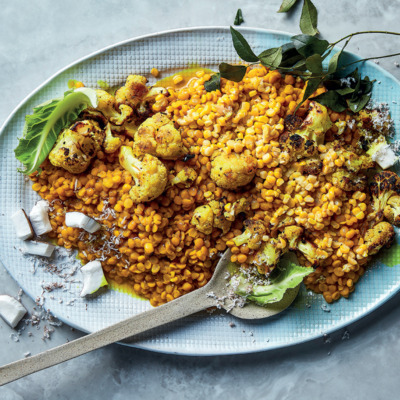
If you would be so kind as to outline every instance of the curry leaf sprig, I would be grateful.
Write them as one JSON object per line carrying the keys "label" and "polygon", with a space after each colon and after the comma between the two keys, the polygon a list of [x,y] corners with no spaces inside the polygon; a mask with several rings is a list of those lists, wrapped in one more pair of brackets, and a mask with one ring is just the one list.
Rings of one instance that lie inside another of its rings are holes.
{"label": "curry leaf sprig", "polygon": [[[260,63],[269,69],[298,76],[307,82],[303,97],[296,110],[300,107],[303,102],[310,98],[322,83],[328,91],[316,97],[319,102],[335,111],[340,112],[348,108],[354,112],[358,112],[367,105],[371,97],[373,81],[366,77],[362,77],[357,69],[342,77],[344,71],[351,65],[370,59],[376,59],[399,55],[399,53],[377,57],[361,59],[347,64],[342,63],[343,51],[354,36],[370,33],[380,33],[392,35],[400,35],[400,33],[383,31],[361,31],[346,36],[332,43],[309,34],[301,34],[292,37],[290,42],[278,47],[267,49],[256,55],[251,47],[241,33],[231,27],[230,29],[234,48],[241,59],[251,65]],[[220,81],[221,77],[231,81],[240,82],[245,75],[248,65],[232,65],[222,62],[219,66],[219,72],[213,75],[210,80],[205,83],[205,90],[210,91],[220,89]],[[334,52],[334,46],[345,40],[345,43],[340,51]],[[323,62],[329,58],[329,63]]]}

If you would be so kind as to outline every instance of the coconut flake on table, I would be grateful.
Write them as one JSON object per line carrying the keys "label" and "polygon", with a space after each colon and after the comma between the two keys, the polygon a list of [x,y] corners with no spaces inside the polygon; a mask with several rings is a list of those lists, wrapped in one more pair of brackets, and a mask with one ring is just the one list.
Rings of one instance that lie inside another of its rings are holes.
{"label": "coconut flake on table", "polygon": [[0,295],[0,315],[13,329],[19,323],[27,311],[23,305],[18,301],[14,298],[8,295]]}

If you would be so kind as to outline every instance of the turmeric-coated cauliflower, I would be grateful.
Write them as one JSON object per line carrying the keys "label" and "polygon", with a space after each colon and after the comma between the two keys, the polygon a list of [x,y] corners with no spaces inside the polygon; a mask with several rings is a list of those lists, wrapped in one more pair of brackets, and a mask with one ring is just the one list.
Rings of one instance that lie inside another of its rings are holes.
{"label": "turmeric-coated cauliflower", "polygon": [[108,123],[105,129],[106,134],[103,145],[105,153],[112,153],[118,150],[122,144],[122,142],[121,138],[112,135],[111,127]]}
{"label": "turmeric-coated cauliflower", "polygon": [[129,194],[132,200],[136,203],[141,203],[153,200],[162,194],[166,187],[167,183],[167,170],[163,163],[155,157],[147,154],[138,159],[134,155],[131,147],[127,146],[122,146],[120,150],[119,159],[120,165],[131,174],[136,185],[131,188]]}
{"label": "turmeric-coated cauliflower", "polygon": [[170,184],[173,185],[182,184],[186,187],[190,187],[195,181],[196,180],[198,175],[196,171],[192,168],[185,166],[182,170],[178,172],[176,176],[170,180]]}
{"label": "turmeric-coated cauliflower", "polygon": [[97,109],[99,111],[112,123],[118,126],[123,124],[128,118],[132,116],[133,110],[129,105],[121,104],[117,104],[115,98],[109,93],[103,90],[96,90],[98,102]]}
{"label": "turmeric-coated cauliflower", "polygon": [[151,154],[165,159],[176,160],[184,154],[185,150],[183,146],[181,135],[179,131],[174,126],[173,122],[164,115],[160,113],[158,113],[153,116],[142,123],[134,136],[135,144],[136,149],[142,154]]}
{"label": "turmeric-coated cauliflower", "polygon": [[125,85],[118,89],[115,93],[115,98],[118,105],[125,104],[133,108],[137,106],[148,92],[146,85],[147,80],[145,77],[137,75],[129,75],[126,81]]}
{"label": "turmeric-coated cauliflower", "polygon": [[375,254],[379,252],[379,251],[383,246],[390,247],[394,239],[395,235],[394,228],[390,223],[386,222],[380,222],[366,232],[364,239],[364,243],[367,247],[368,255],[370,256]]}
{"label": "turmeric-coated cauliflower", "polygon": [[211,165],[211,179],[220,187],[227,189],[236,189],[241,186],[243,186],[251,182],[255,175],[257,167],[257,163],[254,157],[249,155],[233,153],[227,154],[223,152],[219,152],[212,158]]}
{"label": "turmeric-coated cauliflower", "polygon": [[100,129],[99,124],[95,121],[84,120],[75,123],[69,128],[62,131],[58,137],[56,142],[49,155],[49,159],[52,165],[63,168],[71,173],[77,174],[85,171],[89,165],[92,159],[101,148],[104,138],[104,132]]}
{"label": "turmeric-coated cauliflower", "polygon": [[214,214],[212,208],[208,205],[204,205],[196,208],[193,214],[191,221],[192,225],[196,226],[197,230],[207,235],[211,234],[213,229]]}

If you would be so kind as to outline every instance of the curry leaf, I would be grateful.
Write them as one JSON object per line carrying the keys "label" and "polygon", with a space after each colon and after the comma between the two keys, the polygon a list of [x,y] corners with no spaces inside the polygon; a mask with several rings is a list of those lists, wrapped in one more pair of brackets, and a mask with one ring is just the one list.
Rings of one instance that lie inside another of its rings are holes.
{"label": "curry leaf", "polygon": [[256,62],[260,59],[256,56],[248,43],[241,33],[237,31],[232,27],[230,27],[233,43],[235,49],[240,58],[241,58],[245,61],[250,62]]}
{"label": "curry leaf", "polygon": [[315,54],[319,54],[321,55],[325,52],[329,45],[329,41],[319,39],[309,35],[303,34],[301,35],[297,35],[291,38],[294,45],[297,50],[302,56],[306,58]]}
{"label": "curry leaf", "polygon": [[60,132],[74,121],[85,108],[97,106],[97,97],[96,93],[93,89],[85,88],[70,90],[64,93],[64,97],[51,100],[35,107],[32,115],[26,115],[23,137],[19,139],[19,143],[16,149],[14,150],[16,158],[25,166],[25,170],[18,171],[26,174],[30,174],[37,171],[48,155],[56,141]]}
{"label": "curry leaf", "polygon": [[322,81],[322,79],[318,78],[311,78],[306,81],[307,83],[306,89],[305,89],[303,97],[300,103],[297,105],[296,110],[297,111],[300,106],[313,94],[318,87]]}
{"label": "curry leaf", "polygon": [[239,7],[239,9],[237,11],[234,22],[234,25],[239,26],[237,25],[241,25],[244,21],[242,11]]}
{"label": "curry leaf", "polygon": [[361,110],[367,105],[370,100],[371,96],[370,94],[365,94],[361,96],[354,99],[355,100],[352,99],[348,100],[348,105],[352,112],[353,111],[355,113],[359,112]]}
{"label": "curry leaf", "polygon": [[263,65],[274,69],[278,68],[280,66],[282,59],[282,49],[283,48],[279,47],[277,48],[273,48],[266,50],[259,55],[258,57]]}
{"label": "curry leaf", "polygon": [[322,63],[322,59],[321,55],[317,54],[314,54],[306,59],[306,66],[308,70],[314,74],[319,74],[322,72],[323,68]]}
{"label": "curry leaf", "polygon": [[336,112],[342,112],[347,108],[347,104],[343,97],[336,91],[331,90],[312,98],[312,99]]}
{"label": "curry leaf", "polygon": [[314,35],[318,33],[317,26],[317,11],[313,3],[309,0],[304,0],[300,21],[300,28],[303,33],[310,35]]}
{"label": "curry leaf", "polygon": [[331,58],[329,62],[327,74],[332,74],[336,72],[340,58],[342,54],[343,49],[341,49],[341,50],[335,53]]}
{"label": "curry leaf", "polygon": [[216,91],[214,90],[220,89],[220,77],[221,77],[220,73],[215,73],[210,79],[204,83],[204,87],[207,92]]}
{"label": "curry leaf", "polygon": [[278,9],[278,13],[285,13],[289,11],[295,4],[298,1],[296,0],[283,0],[282,4],[281,5],[279,11]]}
{"label": "curry leaf", "polygon": [[281,62],[279,66],[281,68],[293,67],[297,62],[303,59],[303,57],[296,49],[293,43],[289,42],[282,46],[281,45],[282,51],[282,58]]}
{"label": "curry leaf", "polygon": [[247,68],[246,66],[240,65],[232,65],[225,63],[221,63],[219,66],[220,76],[231,81],[238,82],[240,82],[243,78],[246,72]]}

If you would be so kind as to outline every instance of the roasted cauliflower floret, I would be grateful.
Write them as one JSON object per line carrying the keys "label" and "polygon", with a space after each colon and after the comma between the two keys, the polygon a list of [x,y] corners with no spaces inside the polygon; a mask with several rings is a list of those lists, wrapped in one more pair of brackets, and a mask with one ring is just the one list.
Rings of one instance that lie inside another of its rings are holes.
{"label": "roasted cauliflower floret", "polygon": [[281,235],[281,237],[287,241],[287,245],[288,249],[292,251],[297,249],[300,238],[303,232],[303,228],[293,225],[291,226],[286,226],[283,231]]}
{"label": "roasted cauliflower floret", "polygon": [[134,108],[141,102],[144,97],[148,92],[148,90],[146,86],[147,80],[145,77],[137,75],[129,75],[126,81],[125,85],[118,89],[115,93],[115,98],[118,105],[124,104]]}
{"label": "roasted cauliflower floret", "polygon": [[175,128],[173,122],[167,118],[164,114],[158,113],[153,116],[142,123],[138,129],[134,136],[135,146],[137,150],[142,154],[151,154],[159,157],[165,159],[175,160],[184,155],[186,149],[184,149],[180,132]]}
{"label": "roasted cauliflower floret", "polygon": [[99,111],[112,123],[119,126],[123,124],[128,118],[132,116],[133,110],[130,106],[123,104],[117,105],[115,99],[112,95],[107,92],[103,90],[96,90],[98,101],[97,110]]}
{"label": "roasted cauliflower floret", "polygon": [[209,202],[209,206],[210,206],[214,214],[214,217],[213,226],[222,230],[222,233],[225,234],[228,232],[231,226],[231,222],[226,219],[225,218],[223,213],[224,209],[224,208],[223,204],[217,201],[213,200]]}
{"label": "roasted cauliflower floret", "polygon": [[400,196],[396,195],[392,195],[389,199],[385,208],[384,209],[384,215],[387,220],[392,224],[398,227],[400,227]]}
{"label": "roasted cauliflower floret", "polygon": [[303,158],[306,158],[315,156],[317,152],[317,149],[315,141],[311,139],[306,135],[298,134],[297,132],[290,135],[283,141],[280,142],[283,143],[283,150],[287,152],[290,156],[290,160],[299,160]]}
{"label": "roasted cauliflower floret", "polygon": [[367,231],[364,238],[364,243],[367,247],[367,251],[369,256],[371,256],[379,252],[379,251],[383,246],[390,247],[394,239],[395,235],[394,229],[392,225],[387,222],[380,222],[372,228]]}
{"label": "roasted cauliflower floret", "polygon": [[188,167],[185,166],[182,170],[178,172],[176,176],[171,180],[170,179],[170,184],[173,185],[182,184],[186,187],[190,187],[196,181],[197,177],[198,176],[196,171],[192,168]]}
{"label": "roasted cauliflower floret", "polygon": [[232,221],[234,221],[237,215],[241,213],[245,213],[249,210],[250,206],[250,202],[245,198],[240,198],[240,199],[234,202],[233,204],[229,203],[225,205],[224,210],[224,216],[227,220]]}
{"label": "roasted cauliflower floret", "polygon": [[223,152],[219,152],[212,158],[211,165],[211,179],[220,187],[227,189],[238,189],[236,188],[249,184],[254,177],[257,167],[257,163],[254,157],[249,155],[233,153],[227,154]]}
{"label": "roasted cauliflower floret", "polygon": [[251,262],[257,269],[260,274],[270,274],[277,265],[283,253],[283,250],[277,246],[279,243],[279,239],[271,238],[264,242],[256,254],[252,258]]}
{"label": "roasted cauliflower floret", "polygon": [[212,208],[208,205],[204,205],[196,208],[194,212],[191,220],[191,224],[195,226],[201,232],[207,235],[211,234],[213,229],[214,214]]}
{"label": "roasted cauliflower floret", "polygon": [[327,259],[326,258],[330,255],[325,251],[320,249],[314,245],[314,244],[304,238],[298,241],[297,247],[298,251],[300,251],[308,261],[312,263],[313,266],[317,266],[321,260]]}
{"label": "roasted cauliflower floret", "polygon": [[76,174],[84,172],[88,167],[92,159],[101,148],[104,138],[104,131],[101,130],[98,123],[95,121],[82,120],[74,124],[68,129],[62,131],[49,155],[49,159],[52,164],[57,167],[61,167],[70,172]]}
{"label": "roasted cauliflower floret", "polygon": [[370,185],[370,191],[373,198],[373,208],[377,216],[378,220],[382,219],[383,212],[390,197],[394,195],[400,195],[400,179],[395,172],[387,171],[382,171],[374,176],[372,181]]}
{"label": "roasted cauliflower floret", "polygon": [[108,124],[107,125],[105,129],[105,133],[106,133],[103,145],[105,153],[112,153],[116,151],[121,147],[122,143],[122,142],[121,138],[112,135],[111,126],[112,125]]}
{"label": "roasted cauliflower floret", "polygon": [[323,144],[325,134],[333,125],[331,121],[326,107],[314,101],[310,102],[310,108],[307,116],[304,120],[299,129],[296,133],[302,136],[307,137],[312,140],[319,144]]}
{"label": "roasted cauliflower floret", "polygon": [[332,182],[333,185],[345,191],[360,191],[364,190],[367,184],[367,177],[363,175],[358,175],[347,170],[343,168],[339,168],[339,169],[330,175],[326,175],[326,179]]}
{"label": "roasted cauliflower floret", "polygon": [[167,170],[163,163],[154,156],[147,154],[137,159],[134,155],[131,147],[127,146],[122,146],[120,150],[119,159],[120,165],[131,174],[134,180],[135,184],[131,189],[129,193],[132,200],[136,203],[141,203],[153,200],[162,194],[166,187],[167,183]]}
{"label": "roasted cauliflower floret", "polygon": [[245,231],[240,235],[235,237],[233,240],[236,246],[240,246],[246,244],[250,249],[254,249],[256,250],[260,248],[262,244],[262,239],[266,232],[266,227],[263,221],[259,220],[248,219],[244,221]]}

